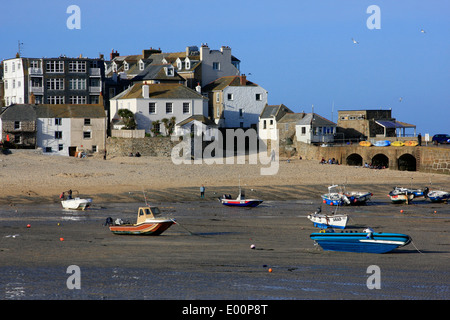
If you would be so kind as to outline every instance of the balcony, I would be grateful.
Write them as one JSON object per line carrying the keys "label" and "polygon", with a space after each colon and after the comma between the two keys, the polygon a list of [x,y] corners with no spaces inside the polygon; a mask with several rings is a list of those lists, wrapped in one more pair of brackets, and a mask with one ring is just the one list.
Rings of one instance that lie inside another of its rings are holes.
{"label": "balcony", "polygon": [[102,88],[99,86],[90,86],[89,88],[89,92],[92,93],[101,93]]}
{"label": "balcony", "polygon": [[43,69],[41,68],[40,68],[29,67],[28,70],[29,75],[41,75],[42,77],[43,73]]}
{"label": "balcony", "polygon": [[89,76],[92,77],[99,77],[101,76],[101,72],[100,68],[90,68],[89,71]]}
{"label": "balcony", "polygon": [[44,88],[42,87],[30,87],[30,93],[37,94],[43,94],[44,92]]}

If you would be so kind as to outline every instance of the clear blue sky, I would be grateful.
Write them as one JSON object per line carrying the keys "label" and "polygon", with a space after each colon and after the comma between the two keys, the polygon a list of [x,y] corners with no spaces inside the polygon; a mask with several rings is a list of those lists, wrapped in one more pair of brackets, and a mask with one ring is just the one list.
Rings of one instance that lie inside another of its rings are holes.
{"label": "clear blue sky", "polygon": [[[417,125],[417,133],[450,133],[450,1],[442,0],[369,0],[308,0],[272,1],[262,0],[190,0],[153,1],[149,0],[107,1],[103,0],[3,1],[0,7],[0,60],[11,58],[16,54],[19,40],[23,43],[23,57],[55,57],[59,55],[97,57],[102,52],[107,58],[112,48],[123,54],[140,54],[142,49],[151,47],[160,48],[165,52],[184,51],[186,46],[208,43],[211,49],[218,49],[223,45],[231,46],[233,55],[241,60],[241,72],[248,75],[248,79],[260,85],[269,92],[269,104],[284,104],[296,112],[310,112],[313,104],[315,112],[331,120],[337,121],[337,111],[347,109],[392,109],[395,119]],[[65,23],[70,15],[66,13],[67,7],[73,4],[81,8],[81,30],[69,30]],[[381,29],[367,29],[366,22],[371,15],[365,12],[370,5],[378,5],[381,12]],[[360,43],[354,45],[352,37]]]}

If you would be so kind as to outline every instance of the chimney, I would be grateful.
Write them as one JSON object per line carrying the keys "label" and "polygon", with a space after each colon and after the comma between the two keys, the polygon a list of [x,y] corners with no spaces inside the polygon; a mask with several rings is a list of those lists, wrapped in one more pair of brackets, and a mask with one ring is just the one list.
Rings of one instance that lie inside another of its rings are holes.
{"label": "chimney", "polygon": [[29,104],[33,104],[33,106],[36,102],[34,93],[31,93],[29,96]]}
{"label": "chimney", "polygon": [[113,48],[110,54],[110,60],[112,60],[116,57],[120,55],[117,51],[116,49],[115,53]]}
{"label": "chimney", "polygon": [[201,87],[199,82],[196,87],[196,91],[200,94],[201,94]]}
{"label": "chimney", "polygon": [[145,85],[142,85],[142,97],[145,99],[149,99],[149,87],[146,83]]}
{"label": "chimney", "polygon": [[240,85],[245,86],[247,81],[246,79],[246,75],[244,74],[243,73],[240,77]]}

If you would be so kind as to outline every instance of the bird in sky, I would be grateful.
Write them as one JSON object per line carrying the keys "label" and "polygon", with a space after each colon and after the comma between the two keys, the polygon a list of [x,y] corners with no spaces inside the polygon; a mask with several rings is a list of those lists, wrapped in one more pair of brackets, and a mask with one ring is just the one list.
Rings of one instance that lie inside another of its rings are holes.
{"label": "bird in sky", "polygon": [[422,33],[426,33],[424,29],[421,29],[420,32]]}
{"label": "bird in sky", "polygon": [[399,100],[399,102],[402,102],[402,99],[404,98],[400,97]]}
{"label": "bird in sky", "polygon": [[358,40],[357,42],[353,37],[352,40],[354,44],[359,44]]}

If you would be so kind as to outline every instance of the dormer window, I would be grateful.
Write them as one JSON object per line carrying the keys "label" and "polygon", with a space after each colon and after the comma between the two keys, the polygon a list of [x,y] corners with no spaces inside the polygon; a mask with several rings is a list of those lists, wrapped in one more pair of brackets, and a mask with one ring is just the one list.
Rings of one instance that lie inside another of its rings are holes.
{"label": "dormer window", "polygon": [[145,69],[144,68],[145,66],[143,61],[140,61],[139,64],[139,68],[141,71]]}
{"label": "dormer window", "polygon": [[185,61],[185,69],[188,70],[191,68],[191,64],[189,58],[186,58]]}
{"label": "dormer window", "polygon": [[182,63],[180,59],[178,58],[176,62],[177,64],[177,69],[180,70],[182,69]]}
{"label": "dormer window", "polygon": [[167,77],[168,76],[174,76],[174,71],[173,67],[166,67],[165,69]]}
{"label": "dormer window", "polygon": [[127,71],[129,70],[129,64],[126,62],[124,62],[124,70]]}
{"label": "dormer window", "polygon": [[117,72],[117,65],[114,61],[112,65],[112,70],[113,72]]}

